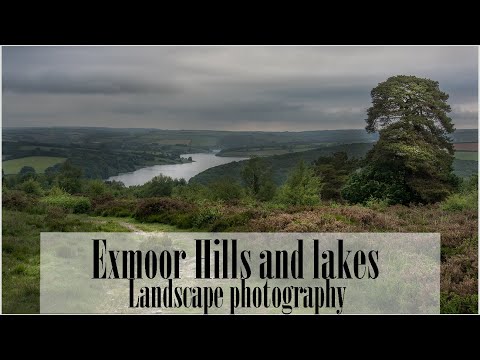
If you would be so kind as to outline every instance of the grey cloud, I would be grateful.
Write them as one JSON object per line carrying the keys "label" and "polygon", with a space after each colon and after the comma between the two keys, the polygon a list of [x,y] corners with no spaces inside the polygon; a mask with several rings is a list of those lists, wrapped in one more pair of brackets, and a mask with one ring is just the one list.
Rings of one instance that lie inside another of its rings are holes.
{"label": "grey cloud", "polygon": [[449,102],[453,110],[451,115],[457,127],[477,127],[478,72],[477,68],[478,56],[477,47],[221,47],[3,47],[3,126],[33,126],[48,125],[180,128],[186,129],[265,130],[309,130],[364,127],[365,110],[370,106],[370,90],[391,75],[408,74],[431,78],[440,82],[440,88],[450,94]]}
{"label": "grey cloud", "polygon": [[156,83],[137,79],[120,75],[112,76],[107,76],[100,74],[75,75],[71,74],[46,74],[41,76],[29,77],[19,75],[11,77],[7,76],[3,83],[3,91],[7,92],[22,93],[68,94],[138,94],[150,93],[173,94],[180,90],[176,85],[165,83]]}
{"label": "grey cloud", "polygon": [[456,128],[478,128],[478,112],[470,111],[452,111],[452,112],[449,116],[451,117]]}

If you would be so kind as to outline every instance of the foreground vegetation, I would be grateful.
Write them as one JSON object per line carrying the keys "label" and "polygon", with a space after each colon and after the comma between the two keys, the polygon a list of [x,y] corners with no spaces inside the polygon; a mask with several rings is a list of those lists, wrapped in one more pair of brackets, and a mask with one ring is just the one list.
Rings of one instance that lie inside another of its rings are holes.
{"label": "foreground vegetation", "polygon": [[[270,200],[261,200],[246,186],[227,178],[206,185],[190,184],[161,176],[142,186],[126,188],[120,183],[82,179],[69,188],[79,187],[70,193],[60,188],[57,184],[75,180],[58,174],[49,185],[44,176],[28,174],[18,178],[18,183],[3,190],[3,311],[7,313],[34,313],[39,311],[39,239],[41,231],[211,231],[282,232],[440,232],[442,244],[441,289],[441,311],[449,313],[477,313],[477,271],[478,267],[477,206],[477,194],[476,177],[464,182],[458,191],[439,203],[427,205],[395,206],[373,199],[363,204],[350,205],[341,200],[317,201],[308,190],[317,187],[319,183],[303,183],[303,179],[312,176],[304,165],[298,168]],[[300,184],[306,185],[306,192],[296,192]]]}

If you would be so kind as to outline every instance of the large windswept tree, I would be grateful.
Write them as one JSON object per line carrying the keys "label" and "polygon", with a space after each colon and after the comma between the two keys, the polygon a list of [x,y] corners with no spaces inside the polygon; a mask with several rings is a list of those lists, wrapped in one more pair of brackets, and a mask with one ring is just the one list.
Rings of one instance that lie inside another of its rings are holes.
{"label": "large windswept tree", "polygon": [[441,200],[447,196],[457,183],[457,179],[452,172],[454,150],[449,135],[455,130],[451,118],[447,115],[451,110],[447,102],[449,96],[440,90],[438,82],[413,76],[400,75],[392,77],[381,83],[371,91],[372,105],[367,111],[368,116],[366,130],[370,132],[379,132],[379,140],[368,154],[366,159],[368,165],[359,172],[352,176],[342,192],[345,198],[354,202],[363,202],[371,198],[383,199],[393,203],[405,203],[416,202],[427,203]]}

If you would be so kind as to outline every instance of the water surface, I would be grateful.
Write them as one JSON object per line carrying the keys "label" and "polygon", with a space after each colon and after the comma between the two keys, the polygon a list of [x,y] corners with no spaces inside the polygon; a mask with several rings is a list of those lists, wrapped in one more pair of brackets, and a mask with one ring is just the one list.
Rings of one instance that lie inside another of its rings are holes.
{"label": "water surface", "polygon": [[212,153],[194,153],[192,154],[185,154],[181,156],[185,158],[191,157],[194,162],[190,163],[163,165],[155,165],[139,169],[133,172],[122,174],[108,178],[107,180],[122,181],[126,186],[141,185],[147,182],[157,175],[163,174],[163,175],[178,179],[183,178],[187,181],[194,176],[212,167],[236,161],[248,159],[243,157],[219,157]]}

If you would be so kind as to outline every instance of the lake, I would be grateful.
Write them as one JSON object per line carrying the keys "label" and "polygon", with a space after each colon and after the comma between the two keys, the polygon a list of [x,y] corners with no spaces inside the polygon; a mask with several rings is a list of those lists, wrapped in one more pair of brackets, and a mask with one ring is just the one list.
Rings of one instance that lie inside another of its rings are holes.
{"label": "lake", "polygon": [[126,186],[141,185],[147,182],[157,175],[163,174],[163,175],[178,179],[183,178],[187,181],[191,178],[199,173],[204,171],[209,168],[228,163],[248,159],[243,157],[219,157],[214,154],[216,153],[194,153],[180,155],[184,158],[192,157],[193,162],[189,163],[165,165],[158,165],[142,168],[130,173],[126,173],[111,177],[106,180],[110,181],[114,180],[123,182]]}

